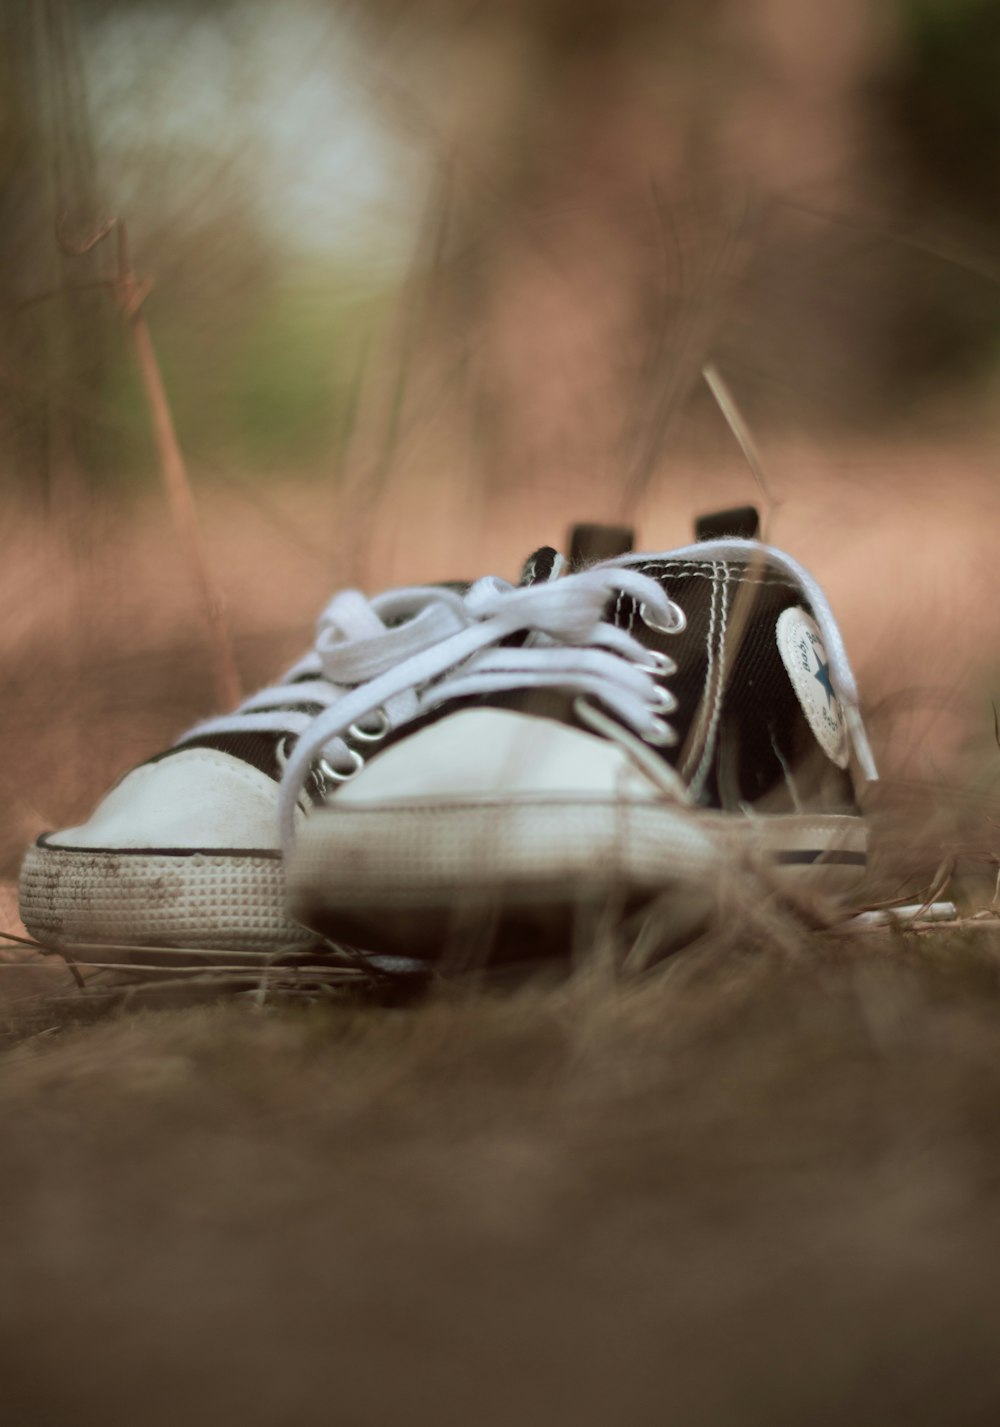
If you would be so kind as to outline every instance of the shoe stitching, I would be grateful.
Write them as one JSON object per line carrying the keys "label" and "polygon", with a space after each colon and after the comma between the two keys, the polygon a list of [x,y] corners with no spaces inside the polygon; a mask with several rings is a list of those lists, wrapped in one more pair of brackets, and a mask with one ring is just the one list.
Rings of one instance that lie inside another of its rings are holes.
{"label": "shoe stitching", "polygon": [[[711,577],[712,573],[719,561],[690,559],[682,560],[654,557],[642,563],[638,568],[644,572],[648,570],[685,571],[700,571]],[[761,577],[771,578],[795,587],[793,582],[780,572],[774,569],[761,571],[759,561],[734,560],[722,561],[735,573],[742,574],[752,569]]]}
{"label": "shoe stitching", "polygon": [[[716,560],[677,559],[658,557],[653,557],[644,565],[661,569],[700,569],[711,576],[720,562]],[[752,567],[756,562],[737,560],[725,561],[734,570],[742,571]]]}
{"label": "shoe stitching", "polygon": [[730,581],[730,568],[723,563],[718,587],[720,593],[721,615],[717,644],[717,657],[715,661],[715,675],[711,709],[701,759],[689,785],[695,795],[700,793],[713,755],[719,727],[725,683],[725,654],[729,607],[728,588]]}
{"label": "shoe stitching", "polygon": [[[695,578],[714,579],[712,566],[705,564],[695,564],[691,562],[652,562],[638,567],[641,573],[662,577],[671,574],[685,578]],[[770,587],[787,589],[795,593],[801,593],[793,583],[777,575],[747,578],[746,571],[751,567],[727,562],[733,575],[738,576],[743,583]]]}
{"label": "shoe stitching", "polygon": [[614,618],[614,623],[620,627],[622,623],[622,608],[624,596],[624,592],[619,590],[615,603]]}
{"label": "shoe stitching", "polygon": [[[224,772],[228,776],[245,784],[247,788],[258,794],[269,794],[275,780],[253,764],[235,754],[203,745],[191,747],[180,746],[168,751],[171,762],[183,759],[190,764],[196,763],[207,764]],[[147,779],[156,776],[153,771],[166,763],[165,759],[138,765],[126,777],[140,774]]]}
{"label": "shoe stitching", "polygon": [[[633,597],[627,595],[625,591],[619,591],[615,603],[613,621],[619,628],[625,628],[627,633],[632,634],[638,609],[637,603]],[[628,613],[626,622],[624,611],[626,601],[628,601]]]}
{"label": "shoe stitching", "polygon": [[704,724],[707,738],[707,717],[706,712],[708,691],[713,685],[717,620],[717,595],[719,588],[719,564],[713,562],[712,588],[710,594],[709,619],[706,640],[706,653],[705,696],[701,702],[697,723],[692,724],[696,737],[686,758],[681,772],[683,777],[689,777],[691,766],[704,748],[701,729]]}

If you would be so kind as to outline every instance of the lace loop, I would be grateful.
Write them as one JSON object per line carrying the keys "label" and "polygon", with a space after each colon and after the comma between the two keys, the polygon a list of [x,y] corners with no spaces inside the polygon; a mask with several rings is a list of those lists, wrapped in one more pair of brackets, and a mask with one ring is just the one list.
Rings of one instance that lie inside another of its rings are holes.
{"label": "lace loop", "polygon": [[[179,744],[198,738],[257,732],[282,735],[275,752],[279,768],[284,770],[292,756],[291,747],[320,716],[339,703],[350,689],[369,680],[464,628],[463,599],[456,591],[438,587],[409,587],[393,590],[370,600],[356,589],[336,594],[319,617],[314,648],[283,674],[279,682],[252,695],[230,713],[203,721],[185,733]],[[404,691],[380,711],[375,727],[340,728],[318,751],[326,755],[331,779],[341,781],[359,771],[359,754],[338,735],[346,730],[359,742],[380,741],[396,723],[413,716],[416,695]]]}
{"label": "lace loop", "polygon": [[374,719],[367,725],[361,722],[356,722],[351,724],[348,731],[354,740],[366,743],[373,743],[378,742],[385,738],[391,730],[392,724],[385,709],[378,708],[373,711]]}
{"label": "lace loop", "polygon": [[686,628],[687,619],[683,610],[674,601],[667,601],[666,616],[655,608],[650,601],[644,600],[639,603],[639,615],[645,625],[655,632],[667,634],[679,634]]}

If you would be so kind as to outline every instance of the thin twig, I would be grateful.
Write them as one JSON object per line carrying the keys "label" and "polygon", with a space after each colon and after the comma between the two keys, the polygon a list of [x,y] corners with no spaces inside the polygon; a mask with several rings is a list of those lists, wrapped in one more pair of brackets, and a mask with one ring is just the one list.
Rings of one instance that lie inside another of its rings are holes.
{"label": "thin twig", "polygon": [[218,708],[229,709],[241,700],[240,682],[225,622],[223,601],[205,553],[189,476],[177,434],[159,363],[142,307],[152,285],[149,280],[139,280],[132,266],[125,225],[121,219],[113,217],[101,223],[84,241],[72,242],[62,224],[56,229],[59,246],[72,257],[85,255],[114,232],[117,240],[117,276],[113,284],[119,305],[131,332],[136,360],[144,388],[165,491],[177,540],[187,555],[193,580],[198,590],[212,657],[212,670]]}
{"label": "thin twig", "polygon": [[760,492],[762,505],[761,538],[766,540],[770,531],[771,519],[778,504],[770,489],[759,453],[748,425],[742,414],[728,385],[724,380],[713,362],[709,362],[702,368],[702,375],[726,422],[740,447]]}

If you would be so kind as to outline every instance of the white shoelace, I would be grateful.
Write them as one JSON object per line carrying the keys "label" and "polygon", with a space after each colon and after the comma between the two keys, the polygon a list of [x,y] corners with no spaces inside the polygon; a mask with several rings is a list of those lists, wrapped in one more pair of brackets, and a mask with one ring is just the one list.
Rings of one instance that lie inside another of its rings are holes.
{"label": "white shoelace", "polygon": [[[382,596],[370,604],[354,591],[335,598],[328,611],[327,636],[318,642],[316,654],[332,696],[324,700],[324,711],[306,721],[287,763],[280,793],[281,837],[286,850],[294,839],[295,812],[310,766],[321,756],[333,768],[353,757],[342,736],[379,710],[393,729],[452,699],[513,689],[561,688],[581,698],[581,709],[592,695],[642,742],[662,745],[675,741],[664,715],[677,705],[660,680],[677,669],[675,663],[603,618],[610,598],[621,593],[636,599],[645,622],[668,633],[684,628],[684,614],[655,579],[631,567],[650,562],[740,560],[778,569],[805,594],[825,642],[833,687],[845,711],[846,724],[863,774],[873,780],[877,775],[859,713],[856,685],[838,626],[819,585],[797,562],[781,551],[749,540],[709,540],[663,554],[635,554],[542,584],[519,588],[489,576],[477,582],[464,596],[426,586]],[[515,648],[503,643],[509,636],[528,633],[529,639]],[[408,619],[387,631],[383,617]],[[374,614],[380,630],[361,612],[364,605]]]}
{"label": "white shoelace", "polygon": [[[328,642],[318,652],[326,678],[334,685],[358,684],[309,722],[288,760],[280,794],[282,842],[287,848],[293,839],[295,810],[311,765],[320,756],[335,768],[351,755],[341,736],[380,709],[394,729],[450,699],[514,688],[567,687],[579,695],[594,694],[642,738],[664,744],[673,735],[662,717],[675,703],[654,677],[674,671],[674,663],[602,618],[610,597],[622,592],[642,602],[650,618],[664,629],[682,629],[684,616],[655,579],[618,566],[602,566],[535,586],[517,587],[491,576],[479,580],[464,596],[448,600],[447,607],[437,605],[435,589],[418,591],[428,602],[410,623],[390,631],[402,659],[391,667],[385,658],[386,636]],[[528,632],[532,644],[514,648],[498,647],[507,637]],[[401,652],[409,629],[411,633],[410,658]],[[370,670],[377,662],[383,670],[372,677]]]}
{"label": "white shoelace", "polygon": [[[284,673],[279,681],[247,698],[232,712],[203,721],[186,732],[179,743],[206,736],[260,732],[300,738],[319,716],[341,701],[350,688],[408,660],[420,650],[438,644],[466,626],[462,595],[443,587],[414,587],[392,590],[370,600],[355,590],[337,593],[320,616],[314,648]],[[396,721],[403,719],[415,699],[402,695],[374,731],[359,724],[350,731],[361,741],[380,739]],[[340,751],[354,772],[359,762],[343,744]]]}

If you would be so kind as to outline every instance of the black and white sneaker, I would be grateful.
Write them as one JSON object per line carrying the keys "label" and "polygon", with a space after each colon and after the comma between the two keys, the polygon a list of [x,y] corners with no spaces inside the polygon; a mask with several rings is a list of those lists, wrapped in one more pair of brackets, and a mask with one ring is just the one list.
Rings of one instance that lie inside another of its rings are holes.
{"label": "black and white sneaker", "polygon": [[[265,952],[306,946],[317,939],[287,913],[278,823],[279,786],[291,748],[315,719],[335,706],[348,689],[464,628],[463,586],[399,589],[369,600],[354,590],[336,595],[320,618],[315,647],[274,685],[250,697],[231,714],[204,722],[186,733],[174,747],[129,772],[102,800],[84,824],[42,836],[25,856],[20,877],[20,906],[24,925],[42,944],[52,946],[123,945]],[[392,715],[383,710],[352,721],[334,747],[311,759],[292,816],[298,822],[341,781],[356,772],[391,731]],[[406,715],[413,703],[404,696],[391,706]]]}
{"label": "black and white sneaker", "polygon": [[[537,552],[526,587],[482,579],[463,597],[463,628],[356,690],[309,726],[289,762],[282,794],[291,913],[331,936],[383,953],[438,958],[479,915],[492,926],[496,959],[530,956],[570,944],[581,907],[635,912],[655,902],[676,920],[678,941],[710,917],[729,869],[749,868],[793,901],[817,892],[828,902],[849,903],[866,869],[866,827],[858,805],[859,788],[876,775],[840,630],[816,581],[788,555],[747,536],[751,510],[724,519],[701,527],[702,541],[672,552],[618,556],[573,572],[550,549]],[[301,821],[294,810],[312,758],[356,721],[392,713],[394,728],[379,756]]]}

